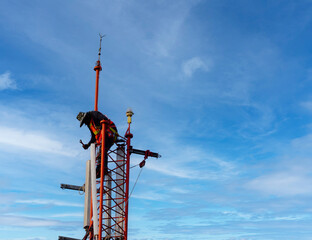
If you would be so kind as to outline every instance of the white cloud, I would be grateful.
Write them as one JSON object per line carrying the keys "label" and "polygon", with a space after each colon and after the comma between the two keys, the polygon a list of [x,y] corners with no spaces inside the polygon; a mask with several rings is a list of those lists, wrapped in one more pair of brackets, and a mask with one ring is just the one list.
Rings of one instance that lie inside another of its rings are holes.
{"label": "white cloud", "polygon": [[[208,157],[203,154],[201,157],[199,157],[191,162],[183,162],[183,158],[171,159],[166,158],[166,162],[162,162],[162,163],[150,161],[146,164],[146,168],[163,174],[169,176],[187,179],[206,180],[223,180],[228,178],[238,173],[235,166],[231,163],[214,157]],[[162,161],[161,159],[157,161]],[[202,162],[199,160],[203,160]]]}
{"label": "white cloud", "polygon": [[[199,146],[193,146],[188,143],[181,143],[174,135],[176,131],[181,132],[184,128],[176,128],[169,133],[162,129],[154,130],[148,129],[148,135],[152,136],[156,139],[166,139],[166,143],[165,145],[161,142],[157,141],[152,149],[159,149],[162,157],[158,159],[148,159],[145,168],[168,176],[193,180],[193,179],[200,180],[224,180],[238,174],[238,169],[235,163],[226,159],[225,160],[219,157]],[[133,165],[139,163],[139,161],[132,161]],[[149,141],[153,141],[150,138]]]}
{"label": "white cloud", "polygon": [[62,222],[54,220],[51,220],[39,218],[34,218],[22,216],[8,215],[0,215],[0,225],[5,226],[10,226],[29,227],[45,227],[58,226],[62,226]]}
{"label": "white cloud", "polygon": [[[142,46],[143,44],[144,51],[151,55],[162,57],[171,57],[175,54],[175,50],[178,44],[183,38],[183,34],[185,30],[185,23],[193,7],[197,5],[199,1],[194,0],[192,1],[176,1],[160,3],[157,4],[158,6],[154,8],[152,12],[149,12],[154,20],[148,22],[148,27],[145,31],[150,32],[150,29],[153,29],[151,35],[153,37],[146,38],[145,33],[141,33],[144,40]],[[136,9],[139,9],[143,6],[140,3],[138,7],[136,4]],[[141,11],[146,11],[146,9],[142,9]],[[157,17],[161,15],[161,18]]]}
{"label": "white cloud", "polygon": [[133,194],[131,197],[138,199],[150,200],[155,201],[167,201],[167,196],[163,194],[161,194],[154,192],[148,191],[150,192],[145,192],[141,194]]}
{"label": "white cloud", "polygon": [[75,213],[71,213],[55,214],[50,217],[60,218],[61,217],[82,217],[84,216],[83,212],[73,212]]}
{"label": "white cloud", "polygon": [[75,156],[77,153],[71,150],[67,151],[61,142],[52,139],[44,134],[44,133],[27,130],[20,129],[8,127],[0,127],[0,133],[1,131],[0,139],[0,143],[5,144],[16,147],[18,147],[34,151],[51,153],[66,156]]}
{"label": "white cloud", "polygon": [[291,149],[297,153],[297,152],[301,152],[307,154],[311,153],[312,141],[312,134],[310,134],[297,138],[293,139],[291,142]]}
{"label": "white cloud", "polygon": [[188,77],[192,77],[192,76],[196,71],[201,70],[206,72],[211,70],[212,64],[212,62],[207,60],[205,61],[198,57],[194,57],[186,61],[182,64],[182,69],[184,74]]}
{"label": "white cloud", "polygon": [[47,238],[45,237],[31,237],[27,238],[23,237],[24,238],[13,238],[9,240],[47,240]]}
{"label": "white cloud", "polygon": [[269,170],[271,173],[266,173],[248,182],[245,186],[249,189],[255,190],[267,195],[271,195],[288,197],[300,195],[312,195],[312,174],[311,159],[312,149],[311,151],[312,143],[312,134],[308,134],[301,137],[292,139],[288,144],[272,144],[271,148],[275,151],[278,156],[277,159],[272,159],[272,163],[268,165],[269,169],[263,169],[263,171]]}
{"label": "white cloud", "polygon": [[265,194],[281,196],[305,195],[312,195],[312,178],[302,174],[298,173],[290,172],[279,172],[281,173],[276,173],[269,175],[265,175],[257,178],[246,184],[247,188],[261,192]]}
{"label": "white cloud", "polygon": [[203,179],[204,176],[194,172],[194,171],[189,168],[185,167],[186,168],[175,166],[177,165],[164,163],[161,165],[151,162],[147,165],[146,164],[146,168],[166,175],[176,177],[190,179]]}
{"label": "white cloud", "polygon": [[222,214],[229,215],[229,216],[233,216],[244,219],[248,219],[248,220],[252,218],[252,215],[247,213],[244,213],[236,211],[223,211]]}
{"label": "white cloud", "polygon": [[306,102],[301,102],[300,104],[301,106],[309,111],[312,111],[312,101],[304,101]]}
{"label": "white cloud", "polygon": [[179,194],[185,194],[189,193],[189,190],[182,188],[176,187],[172,187],[174,188],[170,188],[169,190],[174,193]]}
{"label": "white cloud", "polygon": [[279,221],[283,220],[288,221],[301,220],[306,218],[306,217],[305,215],[302,215],[298,216],[288,216],[280,217],[276,217],[272,220]]}
{"label": "white cloud", "polygon": [[10,72],[6,72],[0,75],[0,90],[11,89],[16,89],[16,84],[14,80],[14,79],[11,78],[11,74]]}
{"label": "white cloud", "polygon": [[31,199],[29,200],[18,200],[14,202],[24,204],[41,205],[49,205],[60,206],[77,207],[82,207],[85,205],[77,203],[67,202],[51,199]]}

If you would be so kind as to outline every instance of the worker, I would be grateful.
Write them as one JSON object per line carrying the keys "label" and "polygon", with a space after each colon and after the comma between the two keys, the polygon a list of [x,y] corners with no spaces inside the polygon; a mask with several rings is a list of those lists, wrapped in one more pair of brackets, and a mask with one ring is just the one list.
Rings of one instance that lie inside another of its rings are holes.
{"label": "worker", "polygon": [[[101,131],[102,127],[101,122],[103,120],[107,120],[108,122],[107,129],[105,135],[105,150],[107,154],[107,152],[112,146],[116,141],[118,134],[117,128],[113,122],[100,112],[98,111],[90,111],[88,112],[80,112],[77,116],[77,118],[80,122],[80,127],[85,124],[89,129],[91,134],[91,138],[89,142],[86,144],[84,144],[81,139],[80,142],[82,144],[83,149],[88,149],[92,143],[95,143],[96,145],[101,147],[102,137]],[[97,157],[98,161],[97,169],[96,174],[97,172],[97,178],[101,177],[100,176],[100,157],[101,149],[100,147],[99,154]],[[107,174],[107,168],[108,158],[106,153],[105,155],[104,163],[105,169],[105,173],[103,174]]]}

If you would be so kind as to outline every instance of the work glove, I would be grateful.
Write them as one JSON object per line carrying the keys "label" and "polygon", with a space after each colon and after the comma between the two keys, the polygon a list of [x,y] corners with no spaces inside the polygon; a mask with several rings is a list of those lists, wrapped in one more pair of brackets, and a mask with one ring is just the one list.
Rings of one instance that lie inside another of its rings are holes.
{"label": "work glove", "polygon": [[82,145],[82,146],[85,150],[89,148],[89,145],[88,144],[84,144],[81,139],[80,142]]}

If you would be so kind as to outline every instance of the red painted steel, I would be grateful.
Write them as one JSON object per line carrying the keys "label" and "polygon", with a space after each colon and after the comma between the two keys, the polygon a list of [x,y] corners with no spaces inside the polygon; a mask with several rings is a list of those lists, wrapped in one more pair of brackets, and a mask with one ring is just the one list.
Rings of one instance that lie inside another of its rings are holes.
{"label": "red painted steel", "polygon": [[[101,173],[100,180],[96,180],[97,186],[97,200],[99,204],[98,209],[91,209],[91,220],[93,216],[99,218],[99,232],[97,233],[90,232],[89,239],[93,240],[98,233],[98,239],[101,240],[107,237],[113,240],[118,239],[127,240],[128,228],[129,191],[130,163],[130,149],[131,139],[133,136],[130,132],[130,122],[124,138],[120,137],[126,141],[121,143],[117,146],[117,149],[106,151],[105,146],[105,134],[108,127],[108,121],[101,121],[102,126],[101,135],[102,133],[101,152]],[[99,59],[94,69],[96,72],[95,95],[95,101],[94,110],[98,111],[99,76],[102,69]],[[106,171],[104,162],[106,158],[108,162],[107,169]],[[96,146],[96,157],[99,152],[99,146]],[[106,220],[110,220],[111,224],[107,224]],[[116,153],[116,158],[112,157]],[[109,172],[112,174],[103,174]]]}
{"label": "red painted steel", "polygon": [[[92,217],[93,219],[93,214],[92,199],[92,193],[91,195],[91,199],[90,204],[91,202],[90,206],[91,204],[90,209],[90,227],[93,226],[93,222]],[[89,234],[89,239],[93,239],[93,231],[90,231]]]}
{"label": "red painted steel", "polygon": [[105,176],[104,175],[106,169],[105,168],[105,164],[104,164],[106,152],[105,147],[105,137],[106,133],[107,121],[103,121],[105,120],[101,121],[102,126],[101,135],[102,133],[101,151],[101,166],[100,185],[100,198],[99,217],[99,239],[102,239],[102,223],[103,217],[102,219],[103,211],[103,201],[104,179]]}
{"label": "red painted steel", "polygon": [[97,111],[98,111],[98,97],[99,81],[99,73],[102,69],[101,65],[99,60],[98,59],[97,64],[94,68],[94,69],[96,72],[96,77],[95,92],[95,105],[94,110]]}
{"label": "red painted steel", "polygon": [[[127,240],[127,234],[128,210],[129,191],[130,153],[129,148],[132,135],[129,127],[126,133],[127,139],[126,143],[123,142],[118,144],[116,149],[110,150],[107,152],[105,149],[105,132],[108,126],[106,121],[103,121],[102,126],[102,132],[101,132],[103,141],[101,143],[101,176],[100,180],[97,180],[98,194],[97,194],[99,205],[97,215],[99,218],[99,234],[98,232],[99,239],[105,239],[106,236],[113,240],[118,239]],[[104,161],[107,155],[108,164],[107,171],[111,174],[106,174]],[[126,146],[128,150],[124,150]],[[117,154],[114,159],[114,155]],[[106,224],[110,222],[112,224]]]}
{"label": "red painted steel", "polygon": [[126,142],[127,148],[126,163],[128,167],[127,166],[126,181],[126,198],[125,215],[125,240],[127,240],[128,226],[128,217],[129,199],[129,185],[130,167],[130,153],[131,139],[133,136],[130,132],[130,124],[129,122],[128,127],[125,136],[127,140]]}

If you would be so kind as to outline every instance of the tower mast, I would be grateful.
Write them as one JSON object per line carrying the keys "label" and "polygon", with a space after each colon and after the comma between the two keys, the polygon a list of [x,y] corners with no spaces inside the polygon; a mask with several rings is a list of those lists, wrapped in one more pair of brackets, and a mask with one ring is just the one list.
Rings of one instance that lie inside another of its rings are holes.
{"label": "tower mast", "polygon": [[100,71],[102,71],[101,63],[100,62],[101,50],[101,46],[102,38],[106,36],[104,35],[99,34],[100,38],[100,44],[98,56],[98,60],[97,60],[95,68],[94,66],[94,71],[96,71],[96,76],[95,93],[95,102],[94,111],[98,111],[98,97],[99,81],[99,77]]}
{"label": "tower mast", "polygon": [[[130,108],[126,112],[128,127],[124,136],[117,134],[115,141],[115,148],[111,149],[106,149],[105,141],[108,141],[106,134],[106,130],[110,128],[110,120],[101,120],[101,133],[102,138],[100,145],[92,142],[90,150],[91,160],[87,160],[86,175],[86,183],[82,186],[77,186],[65,184],[60,185],[62,188],[83,191],[85,192],[85,202],[84,225],[86,232],[83,240],[128,240],[128,225],[129,198],[131,194],[129,190],[130,181],[130,154],[136,154],[143,155],[144,159],[139,165],[141,169],[145,164],[145,160],[149,157],[160,157],[159,153],[154,153],[147,150],[146,151],[135,149],[131,146],[131,140],[134,135],[130,132],[130,128],[133,113]],[[100,44],[97,63],[93,70],[96,71],[95,96],[95,101],[94,110],[98,112],[99,73],[102,69],[100,60],[101,52],[101,45],[102,39],[105,35],[100,34]],[[59,240],[79,240],[74,238],[59,237]],[[100,164],[100,177],[97,177],[96,168]]]}

